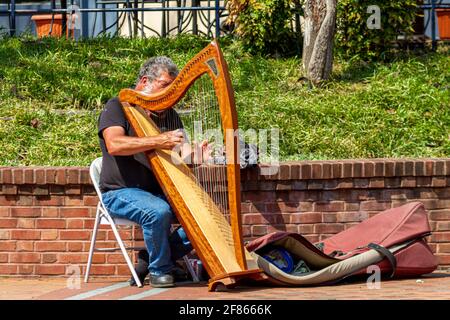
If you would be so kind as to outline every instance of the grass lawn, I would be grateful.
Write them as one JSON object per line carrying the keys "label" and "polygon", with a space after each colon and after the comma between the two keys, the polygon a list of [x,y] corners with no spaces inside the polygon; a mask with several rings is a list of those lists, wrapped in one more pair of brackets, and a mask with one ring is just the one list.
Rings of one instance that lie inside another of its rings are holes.
{"label": "grass lawn", "polygon": [[[224,39],[222,48],[229,65],[236,98],[241,129],[278,127],[280,131],[280,155],[285,160],[399,157],[450,157],[450,46],[441,45],[438,52],[419,52],[402,55],[390,63],[366,63],[354,61],[336,61],[332,80],[320,88],[310,88],[301,81],[301,60],[297,58],[268,58],[249,55],[242,51],[239,42]],[[0,39],[0,165],[75,165],[86,166],[100,154],[96,132],[97,118],[104,103],[123,88],[133,86],[140,65],[146,58],[156,55],[168,55],[181,67],[207,44],[208,40],[185,36],[173,39],[146,39],[102,38],[76,42],[54,39],[10,38]]]}

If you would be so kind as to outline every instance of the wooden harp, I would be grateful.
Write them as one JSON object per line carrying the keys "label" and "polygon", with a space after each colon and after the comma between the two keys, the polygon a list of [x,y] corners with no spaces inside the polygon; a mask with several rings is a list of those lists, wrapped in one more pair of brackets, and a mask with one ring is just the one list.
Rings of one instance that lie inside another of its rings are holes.
{"label": "wooden harp", "polygon": [[[155,112],[172,108],[189,118],[199,119],[200,124],[192,120],[185,129],[193,133],[206,123],[205,128],[215,127],[206,122],[218,121],[222,137],[216,138],[215,144],[218,148],[218,158],[222,157],[222,161],[216,161],[217,157],[208,163],[191,163],[190,167],[183,161],[177,152],[170,150],[153,150],[146,153],[152,169],[170,204],[210,277],[208,285],[210,291],[216,289],[218,285],[233,287],[242,279],[263,280],[267,278],[244,246],[242,237],[240,203],[240,168],[238,152],[239,139],[236,134],[238,127],[234,96],[227,66],[217,42],[213,41],[186,64],[171,85],[159,93],[150,95],[130,89],[120,90],[119,97],[125,113],[137,136],[141,137],[159,134],[161,130],[142,108]],[[223,146],[216,142],[222,138]]]}

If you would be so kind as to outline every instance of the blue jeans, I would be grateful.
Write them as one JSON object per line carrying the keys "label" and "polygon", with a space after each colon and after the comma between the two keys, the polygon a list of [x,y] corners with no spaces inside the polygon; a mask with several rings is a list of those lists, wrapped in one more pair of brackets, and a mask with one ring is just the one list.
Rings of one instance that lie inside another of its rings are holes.
{"label": "blue jeans", "polygon": [[128,219],[137,223],[142,227],[145,245],[149,254],[149,271],[151,275],[159,275],[169,273],[174,266],[174,261],[182,257],[193,249],[182,227],[171,234],[170,232],[171,222],[174,216],[170,206],[163,195],[155,194],[136,188],[123,188],[109,191],[102,194],[102,199],[105,206],[112,217]]}

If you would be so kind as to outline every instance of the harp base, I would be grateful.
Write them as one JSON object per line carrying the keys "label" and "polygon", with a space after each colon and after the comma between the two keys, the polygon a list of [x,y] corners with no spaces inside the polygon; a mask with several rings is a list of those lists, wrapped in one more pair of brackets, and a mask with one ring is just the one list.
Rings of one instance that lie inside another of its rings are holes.
{"label": "harp base", "polygon": [[254,270],[249,270],[224,274],[215,277],[209,280],[208,285],[208,291],[223,291],[227,289],[231,289],[237,286],[238,282],[245,279],[245,280],[249,279],[251,280],[258,281],[267,280],[268,276],[263,273],[265,272],[261,269],[252,269]]}

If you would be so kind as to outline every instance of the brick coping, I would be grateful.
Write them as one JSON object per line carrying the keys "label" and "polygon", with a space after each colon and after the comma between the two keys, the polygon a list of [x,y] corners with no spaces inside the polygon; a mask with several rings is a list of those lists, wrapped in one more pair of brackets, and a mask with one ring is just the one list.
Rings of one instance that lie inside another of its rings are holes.
{"label": "brick coping", "polygon": [[[330,179],[392,177],[437,177],[450,176],[450,158],[397,159],[384,159],[338,160],[292,161],[280,162],[278,173],[271,175],[261,175],[261,169],[269,165],[261,164],[251,168],[241,170],[241,180],[245,181],[254,180],[287,180]],[[64,185],[91,185],[88,167],[21,166],[15,167],[0,167],[0,184],[18,185],[27,184],[45,185],[49,184]]]}

